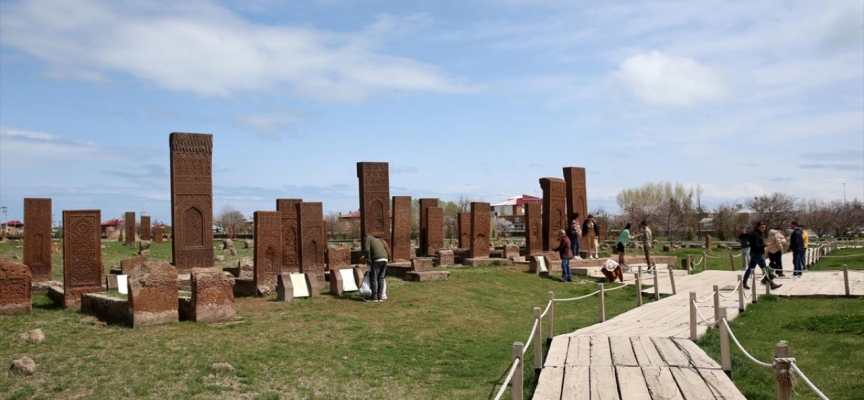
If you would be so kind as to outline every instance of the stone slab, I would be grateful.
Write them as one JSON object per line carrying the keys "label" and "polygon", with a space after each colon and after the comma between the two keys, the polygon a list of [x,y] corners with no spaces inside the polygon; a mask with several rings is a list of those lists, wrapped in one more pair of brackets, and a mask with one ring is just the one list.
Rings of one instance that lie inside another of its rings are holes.
{"label": "stone slab", "polygon": [[462,265],[471,267],[486,266],[494,264],[503,265],[510,265],[512,261],[504,259],[480,258],[466,258],[462,260]]}
{"label": "stone slab", "polygon": [[436,281],[447,280],[449,276],[450,272],[448,271],[426,271],[422,272],[414,271],[408,271],[405,276],[405,280],[417,282]]}

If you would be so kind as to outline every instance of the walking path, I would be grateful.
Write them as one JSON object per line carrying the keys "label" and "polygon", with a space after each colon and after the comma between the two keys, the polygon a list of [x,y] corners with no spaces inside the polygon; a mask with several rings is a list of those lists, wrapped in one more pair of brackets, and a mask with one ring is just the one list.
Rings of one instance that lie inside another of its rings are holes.
{"label": "walking path", "polygon": [[[728,321],[739,315],[738,277],[744,271],[705,271],[698,274],[675,278],[677,294],[633,309],[610,320],[553,338],[534,395],[535,400],[550,399],[746,399],[718,365],[690,340],[690,292],[695,292],[699,311],[708,323],[699,318],[697,333],[701,336],[714,321],[713,286],[717,285],[720,293],[719,306],[726,309]],[[792,254],[785,254],[783,260],[785,276],[774,281],[784,285],[771,293],[782,296],[844,295],[845,291],[842,272],[805,272],[801,279],[791,279]],[[851,295],[864,295],[864,271],[849,271]],[[672,294],[668,274],[661,273],[658,277],[660,293]],[[765,293],[765,287],[757,283],[757,297]],[[652,284],[653,277],[643,275],[644,284]],[[744,297],[745,306],[755,299]],[[753,297],[748,289],[744,294]],[[653,294],[653,288],[644,291]]]}

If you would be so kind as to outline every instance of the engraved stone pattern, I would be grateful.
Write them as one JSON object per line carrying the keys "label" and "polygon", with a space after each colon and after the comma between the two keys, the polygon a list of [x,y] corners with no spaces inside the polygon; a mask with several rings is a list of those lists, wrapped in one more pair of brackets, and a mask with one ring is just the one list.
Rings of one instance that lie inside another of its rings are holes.
{"label": "engraved stone pattern", "polygon": [[101,243],[101,210],[63,210],[63,217],[64,307],[80,307],[80,296],[85,293],[101,291],[101,285],[104,273],[102,264]]}
{"label": "engraved stone pattern", "polygon": [[332,246],[328,248],[327,255],[327,266],[329,270],[333,270],[345,268],[351,268],[350,259],[350,248],[342,246],[334,247]]}
{"label": "engraved stone pattern", "polygon": [[178,304],[178,274],[176,268],[166,262],[160,261],[149,261],[133,269],[128,278],[128,300],[129,308],[132,314],[132,323],[133,327],[159,324],[179,321]]}
{"label": "engraved stone pattern", "polygon": [[52,200],[48,198],[24,198],[24,221],[25,225],[24,238],[24,250],[23,261],[30,269],[33,282],[41,282],[51,280],[52,264],[51,239],[52,231]]}
{"label": "engraved stone pattern", "polygon": [[195,268],[190,271],[190,277],[192,312],[192,320],[196,322],[220,322],[233,320],[236,314],[234,305],[235,301],[233,291],[234,279],[227,277],[218,268]]}
{"label": "engraved stone pattern", "polygon": [[254,262],[253,279],[259,294],[264,295],[275,292],[277,281],[277,275],[281,274],[283,240],[282,239],[282,213],[278,211],[255,211],[254,216],[255,231],[254,240]]}
{"label": "engraved stone pattern", "polygon": [[158,226],[153,229],[154,241],[157,244],[162,244],[163,238],[163,234],[162,227]]}
{"label": "engraved stone pattern", "polygon": [[458,224],[458,232],[459,248],[464,248],[466,249],[470,247],[471,239],[471,212],[464,212],[462,213],[458,213],[457,226]]}
{"label": "engraved stone pattern", "polygon": [[211,267],[214,259],[212,229],[212,135],[206,134],[180,133],[174,132],[169,137],[171,165],[172,236],[173,240],[172,254],[174,264],[179,271],[185,272],[194,267]]}
{"label": "engraved stone pattern", "polygon": [[444,233],[443,230],[443,208],[437,207],[428,207],[426,210],[426,218],[427,248],[423,250],[425,254],[434,255],[439,250],[443,248]]}
{"label": "engraved stone pattern", "polygon": [[300,247],[298,226],[299,220],[299,213],[297,205],[302,202],[302,199],[277,199],[276,210],[282,213],[282,269],[283,273],[300,273]]}
{"label": "engraved stone pattern", "polygon": [[319,281],[323,281],[324,261],[324,255],[326,243],[322,242],[323,232],[323,210],[322,203],[318,202],[302,202],[297,205],[300,216],[298,227],[300,235],[300,269],[302,273],[306,273],[315,276]]}
{"label": "engraved stone pattern", "polygon": [[541,178],[540,183],[543,193],[543,240],[543,249],[549,251],[557,245],[558,231],[568,226],[568,219],[565,208],[566,202],[566,195],[565,191],[566,185],[564,180],[557,178]]}
{"label": "engraved stone pattern", "polygon": [[[580,223],[584,221],[588,214],[587,195],[586,172],[585,168],[577,167],[564,167],[564,176],[566,184],[566,194],[567,214],[568,222],[572,212],[578,212],[580,215]],[[587,249],[587,237],[583,234],[581,242],[581,249]]]}
{"label": "engraved stone pattern", "polygon": [[151,217],[142,215],[140,223],[140,239],[143,241],[151,241]]}
{"label": "engraved stone pattern", "polygon": [[420,256],[426,256],[431,255],[424,252],[428,247],[428,238],[426,230],[426,220],[427,222],[426,210],[430,207],[438,207],[439,203],[439,199],[435,198],[421,198],[419,201],[419,237],[418,243]]}
{"label": "engraved stone pattern", "polygon": [[526,213],[525,217],[526,225],[526,249],[528,254],[536,254],[543,251],[542,217],[541,213],[542,208],[540,204],[533,203],[525,205]]}
{"label": "engraved stone pattern", "polygon": [[357,162],[357,175],[359,179],[360,193],[361,237],[365,238],[368,234],[374,235],[388,241],[390,240],[390,209],[389,178],[389,165],[385,162]]}
{"label": "engraved stone pattern", "polygon": [[489,256],[490,240],[489,241],[490,223],[490,204],[486,202],[471,202],[471,237],[470,258],[485,258]]}
{"label": "engraved stone pattern", "polygon": [[130,275],[132,271],[135,268],[141,265],[145,262],[148,261],[147,256],[138,256],[128,259],[124,259],[120,261],[120,265],[121,273],[125,275]]}
{"label": "engraved stone pattern", "polygon": [[409,260],[411,257],[411,196],[393,196],[393,209],[392,228],[391,251],[394,260]]}
{"label": "engraved stone pattern", "polygon": [[135,243],[136,229],[135,212],[126,212],[124,220],[125,232],[124,231],[125,239],[124,243],[128,246],[133,246]]}
{"label": "engraved stone pattern", "polygon": [[31,290],[32,282],[32,275],[29,267],[24,264],[12,262],[0,262],[0,314],[29,314],[32,309],[32,294]]}

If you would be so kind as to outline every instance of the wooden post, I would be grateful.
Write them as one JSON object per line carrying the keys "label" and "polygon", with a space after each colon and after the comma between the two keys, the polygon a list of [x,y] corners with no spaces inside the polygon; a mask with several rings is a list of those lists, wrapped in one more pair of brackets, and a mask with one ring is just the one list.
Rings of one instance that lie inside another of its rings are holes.
{"label": "wooden post", "polygon": [[513,360],[519,360],[511,382],[511,391],[514,400],[522,400],[523,396],[524,366],[522,354],[523,348],[523,343],[519,342],[515,342],[513,345]]}
{"label": "wooden post", "polygon": [[[792,389],[791,380],[793,372],[791,368],[790,362],[775,361],[774,366],[777,384],[777,400],[790,400]],[[775,358],[788,358],[789,351],[787,343],[780,342],[775,345]]]}
{"label": "wooden post", "polygon": [[637,307],[642,305],[643,303],[642,294],[641,277],[637,276],[635,282],[636,283],[636,287]]}
{"label": "wooden post", "polygon": [[691,274],[692,272],[693,266],[692,259],[690,255],[688,255],[687,258],[687,270],[688,274]]}
{"label": "wooden post", "polygon": [[554,292],[548,292],[549,298],[549,309],[547,317],[547,343],[551,343],[553,336],[554,312]]}
{"label": "wooden post", "polygon": [[846,264],[843,264],[843,274],[844,284],[845,294],[847,297],[850,296],[850,287],[848,273],[848,268]]}
{"label": "wooden post", "polygon": [[731,271],[735,271],[736,269],[733,255],[731,252],[729,255],[730,265]]}
{"label": "wooden post", "polygon": [[707,252],[703,252],[702,265],[702,271],[705,271],[707,266],[708,260]]}
{"label": "wooden post", "polygon": [[[771,293],[771,282],[766,279],[765,284],[766,291],[766,295],[770,295]],[[766,276],[767,278],[767,275]]]}
{"label": "wooden post", "polygon": [[637,275],[640,279],[642,276],[642,267],[643,266],[639,265],[637,267]]}
{"label": "wooden post", "polygon": [[654,291],[654,297],[655,301],[656,301],[660,300],[659,287],[659,283],[658,272],[655,268],[653,277]]}
{"label": "wooden post", "polygon": [[727,376],[731,377],[731,359],[729,337],[729,333],[723,321],[727,321],[727,314],[725,309],[723,309],[720,314],[721,318],[720,329],[720,341],[721,363],[722,368]]}
{"label": "wooden post", "polygon": [[752,280],[751,289],[751,303],[756,303],[757,301],[756,283],[756,279],[755,272],[751,275]]}
{"label": "wooden post", "polygon": [[541,309],[539,307],[535,307],[533,311],[534,317],[537,322],[534,334],[534,360],[535,376],[539,376],[539,374],[542,369],[542,359],[543,355],[542,340],[542,332],[540,320],[540,317],[542,313]]}
{"label": "wooden post", "polygon": [[605,302],[604,287],[603,283],[598,283],[598,288],[599,292],[598,295],[599,317],[599,322],[605,322]]}
{"label": "wooden post", "polygon": [[745,309],[745,303],[744,299],[745,299],[743,291],[744,291],[742,275],[739,274],[738,276],[737,274],[738,288],[739,312],[743,312]]}
{"label": "wooden post", "polygon": [[719,289],[718,285],[713,285],[713,290],[714,292],[713,296],[714,310],[715,322],[715,326],[719,326],[720,314],[720,302]]}
{"label": "wooden post", "polygon": [[695,301],[696,299],[696,292],[689,292],[690,306],[690,338],[693,342],[697,340],[697,314]]}
{"label": "wooden post", "polygon": [[670,265],[668,268],[670,280],[671,287],[672,289],[673,295],[677,294],[677,293],[674,276],[674,270]]}

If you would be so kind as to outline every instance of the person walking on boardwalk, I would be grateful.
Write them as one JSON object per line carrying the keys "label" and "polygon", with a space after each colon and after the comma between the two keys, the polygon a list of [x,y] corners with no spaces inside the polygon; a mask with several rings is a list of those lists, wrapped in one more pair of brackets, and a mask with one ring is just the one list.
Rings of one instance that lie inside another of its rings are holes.
{"label": "person walking on boardwalk", "polygon": [[646,220],[643,220],[640,224],[641,234],[644,253],[647,265],[647,271],[654,271],[655,267],[650,255],[652,244],[653,236],[651,231]]}
{"label": "person walking on boardwalk", "polygon": [[742,268],[741,270],[746,270],[749,264],[750,258],[750,236],[747,230],[746,226],[741,226],[739,232],[738,238],[741,246]]}
{"label": "person walking on boardwalk", "polygon": [[582,233],[586,238],[587,251],[589,259],[599,259],[598,254],[598,247],[599,227],[595,220],[593,215],[589,214],[583,223],[582,229]]}
{"label": "person walking on boardwalk", "polygon": [[570,227],[568,233],[568,238],[571,243],[571,247],[574,259],[581,260],[580,253],[580,240],[582,236],[582,228],[579,219],[580,213],[573,213],[571,216],[571,220]]}
{"label": "person walking on boardwalk", "polygon": [[783,285],[773,283],[774,278],[773,271],[766,265],[765,256],[765,242],[763,237],[766,227],[765,222],[759,221],[755,224],[754,230],[750,234],[750,259],[747,269],[743,278],[743,285],[744,289],[751,289],[748,285],[750,275],[756,265],[759,265],[765,275],[761,282],[770,285],[771,289],[777,289]]}
{"label": "person walking on boardwalk", "polygon": [[803,229],[798,224],[796,220],[790,223],[790,227],[793,231],[790,236],[789,247],[789,251],[792,252],[793,260],[793,280],[801,277],[804,266],[804,257],[805,249],[803,237]]}
{"label": "person walking on boardwalk", "polygon": [[782,263],[782,255],[787,245],[787,241],[782,229],[778,225],[773,229],[769,230],[768,237],[768,241],[766,245],[766,249],[768,253],[769,262],[769,266],[776,272],[776,276],[781,277],[785,276]]}
{"label": "person walking on boardwalk", "polygon": [[362,248],[362,253],[366,259],[369,266],[371,297],[364,301],[377,303],[383,301],[384,282],[388,260],[389,248],[386,242],[379,237],[369,234],[365,239]]}
{"label": "person walking on boardwalk", "polygon": [[631,235],[630,231],[631,225],[630,223],[627,223],[624,229],[620,233],[616,242],[616,247],[618,254],[618,261],[619,265],[623,268],[627,266],[625,262],[625,250],[626,246],[630,240],[634,238],[639,237],[639,235]]}
{"label": "person walking on boardwalk", "polygon": [[569,265],[570,260],[573,256],[570,242],[565,231],[563,229],[559,231],[559,245],[551,251],[558,251],[561,259],[562,271],[562,276],[560,280],[562,282],[572,282],[572,277]]}

